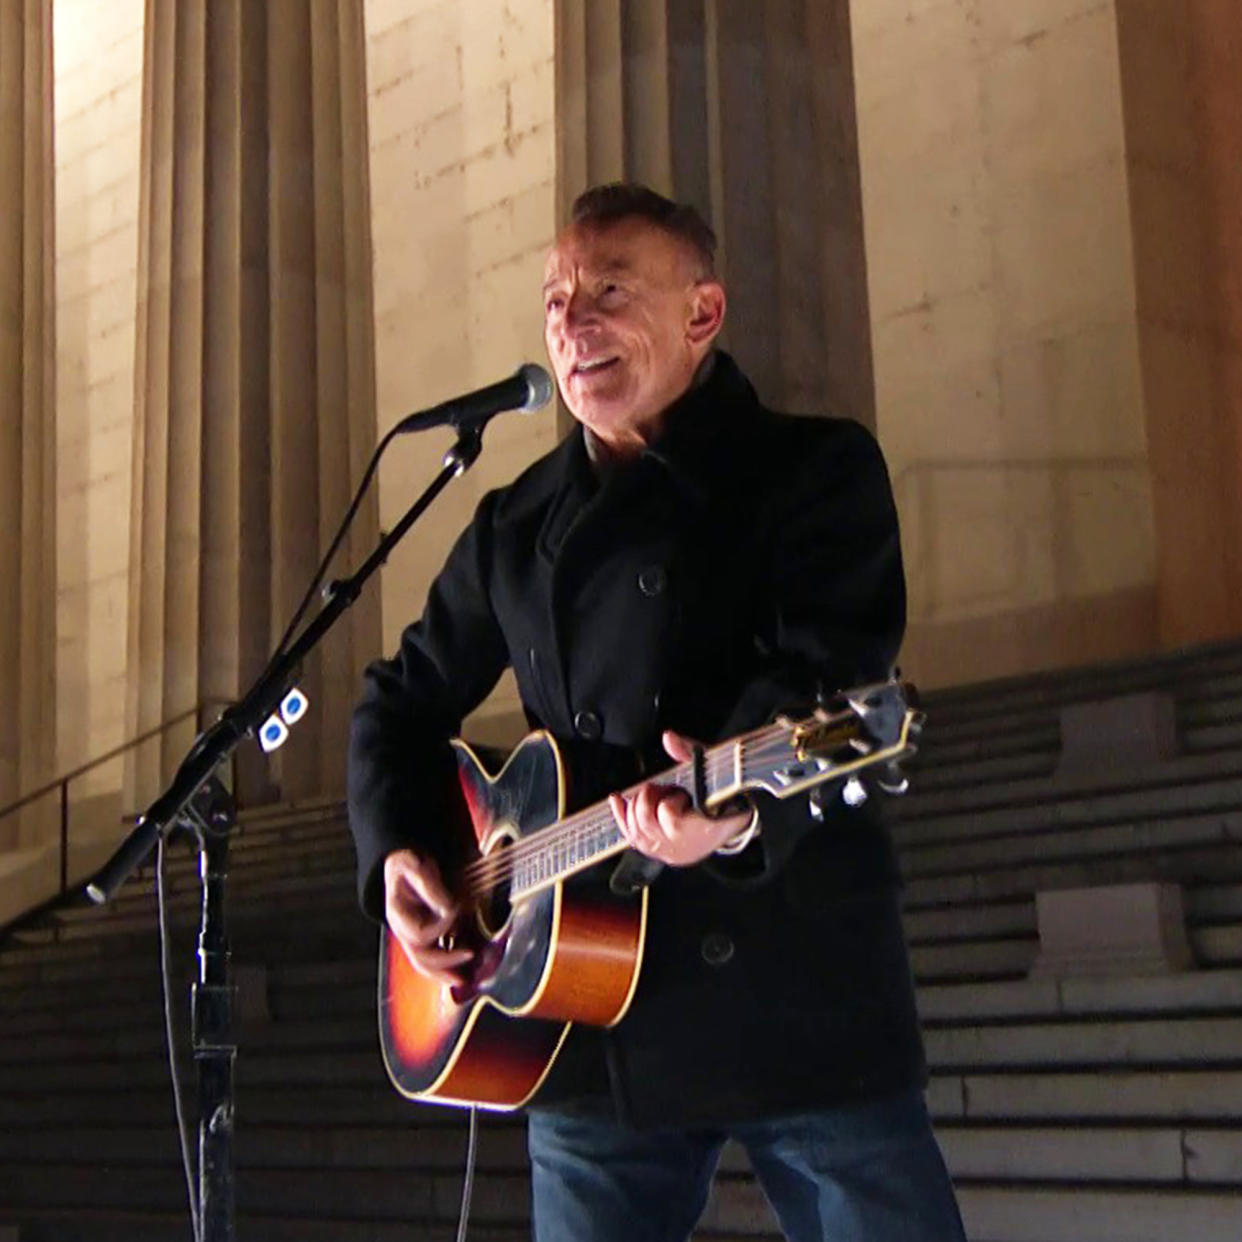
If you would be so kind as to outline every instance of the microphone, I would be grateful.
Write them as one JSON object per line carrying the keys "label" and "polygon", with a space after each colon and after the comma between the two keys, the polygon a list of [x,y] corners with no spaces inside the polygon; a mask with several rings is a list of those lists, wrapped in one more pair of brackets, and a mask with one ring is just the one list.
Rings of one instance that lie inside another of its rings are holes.
{"label": "microphone", "polygon": [[531,413],[547,404],[552,395],[553,385],[548,372],[537,364],[525,363],[513,376],[425,410],[407,416],[396,425],[392,434],[419,431],[447,425],[460,432],[479,431],[498,413],[515,409],[525,413]]}

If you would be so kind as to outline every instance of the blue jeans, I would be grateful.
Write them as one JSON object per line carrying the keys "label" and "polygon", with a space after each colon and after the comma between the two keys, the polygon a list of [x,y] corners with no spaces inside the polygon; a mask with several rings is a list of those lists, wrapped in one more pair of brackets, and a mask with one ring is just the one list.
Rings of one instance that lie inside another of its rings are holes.
{"label": "blue jeans", "polygon": [[528,1139],[532,1170],[532,1200],[535,1242],[685,1242],[702,1214],[722,1147],[730,1136],[746,1149],[757,1178],[790,1242],[965,1242],[951,1185],[919,1091],[909,1091],[877,1101],[714,1129],[635,1131],[605,1121],[534,1112],[529,1117]]}

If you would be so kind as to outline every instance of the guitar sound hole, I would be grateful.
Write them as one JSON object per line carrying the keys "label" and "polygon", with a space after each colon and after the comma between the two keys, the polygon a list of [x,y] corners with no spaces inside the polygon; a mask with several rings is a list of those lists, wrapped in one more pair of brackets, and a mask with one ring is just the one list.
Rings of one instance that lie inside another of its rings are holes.
{"label": "guitar sound hole", "polygon": [[495,867],[495,883],[481,900],[478,909],[478,920],[483,933],[490,938],[494,938],[504,931],[511,917],[510,884],[506,874],[511,840],[505,839],[496,845],[486,856],[486,860]]}

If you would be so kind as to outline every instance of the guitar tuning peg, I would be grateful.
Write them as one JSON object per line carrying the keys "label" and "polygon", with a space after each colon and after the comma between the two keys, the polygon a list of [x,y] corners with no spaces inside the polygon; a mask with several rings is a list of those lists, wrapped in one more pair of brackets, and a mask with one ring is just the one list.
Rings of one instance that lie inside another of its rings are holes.
{"label": "guitar tuning peg", "polygon": [[887,794],[896,796],[906,793],[909,787],[909,779],[901,769],[899,762],[891,761],[883,765],[875,779],[879,788]]}
{"label": "guitar tuning peg", "polygon": [[869,794],[863,782],[857,776],[851,776],[845,783],[841,791],[842,798],[846,805],[852,808],[860,807],[868,800]]}

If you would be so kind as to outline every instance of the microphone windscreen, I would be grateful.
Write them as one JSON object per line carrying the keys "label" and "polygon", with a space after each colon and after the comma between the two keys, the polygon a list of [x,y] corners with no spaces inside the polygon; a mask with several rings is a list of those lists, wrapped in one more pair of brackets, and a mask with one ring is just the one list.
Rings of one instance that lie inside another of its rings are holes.
{"label": "microphone windscreen", "polygon": [[553,392],[553,383],[547,370],[538,364],[526,363],[520,369],[520,373],[526,382],[528,391],[527,399],[520,408],[525,412],[532,412],[543,407],[551,400]]}

